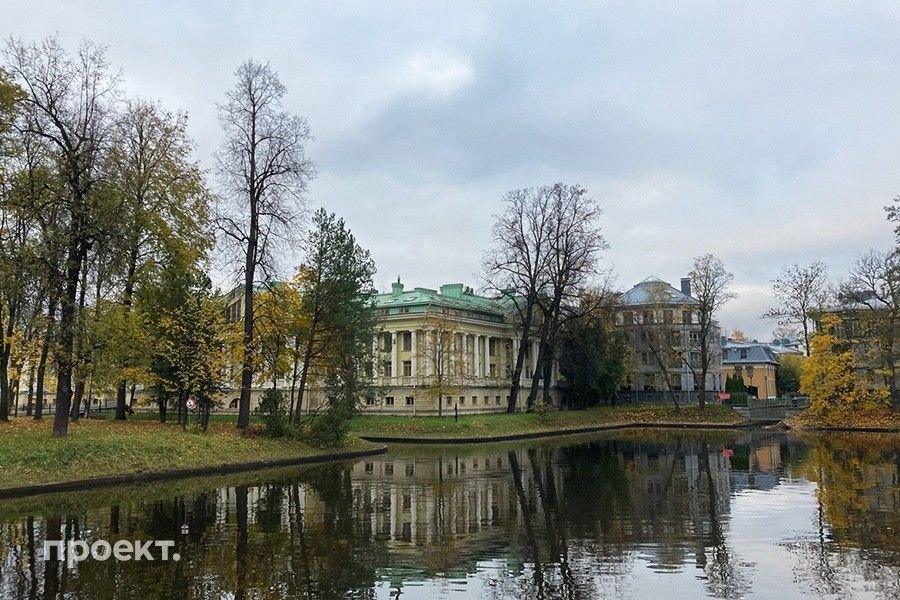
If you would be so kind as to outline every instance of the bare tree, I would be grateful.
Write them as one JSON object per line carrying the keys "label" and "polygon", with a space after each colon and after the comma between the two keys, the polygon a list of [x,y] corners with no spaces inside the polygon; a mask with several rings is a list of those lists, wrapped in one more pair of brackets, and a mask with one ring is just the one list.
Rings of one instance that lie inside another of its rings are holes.
{"label": "bare tree", "polygon": [[111,128],[117,99],[118,77],[110,73],[104,48],[84,42],[75,56],[69,56],[54,36],[39,45],[26,45],[14,39],[7,43],[5,55],[9,71],[27,93],[23,102],[26,112],[24,132],[41,140],[50,147],[61,177],[65,181],[67,194],[64,199],[65,257],[61,271],[60,320],[55,356],[57,365],[56,413],[53,432],[55,436],[66,436],[72,392],[72,377],[74,358],[74,342],[77,329],[77,297],[83,266],[94,239],[102,226],[97,219],[95,188],[102,178],[103,157]]}
{"label": "bare tree", "polygon": [[816,311],[820,311],[828,300],[828,289],[827,266],[821,261],[816,260],[805,266],[795,264],[783,267],[780,276],[772,281],[773,292],[777,305],[767,310],[763,316],[776,321],[779,326],[799,328],[802,332],[805,352],[809,356],[809,345],[810,329],[814,321]]}
{"label": "bare tree", "polygon": [[[457,319],[451,318],[437,307],[427,313],[424,322],[424,364],[416,366],[422,373],[426,393],[437,401],[438,416],[443,416],[443,408],[444,398],[460,394],[470,373],[469,365],[465,361],[463,351],[464,338]],[[420,373],[413,373],[415,377],[420,377]]]}
{"label": "bare tree", "polygon": [[[871,249],[859,258],[850,273],[849,279],[841,285],[839,297],[849,308],[853,309],[860,322],[859,333],[866,338],[862,346],[868,355],[863,363],[873,365],[890,392],[892,404],[895,409],[900,409],[900,391],[897,384],[897,361],[900,357],[897,347],[900,335],[900,255],[893,251],[882,252]],[[861,312],[854,309],[865,308]]]}
{"label": "bare tree", "polygon": [[520,329],[519,344],[513,371],[507,412],[515,412],[520,388],[520,381],[526,353],[536,319],[538,298],[545,292],[548,281],[547,275],[551,229],[551,211],[552,201],[551,188],[544,187],[533,189],[522,189],[509,192],[505,197],[506,207],[503,213],[497,216],[493,229],[492,244],[484,256],[483,266],[488,282],[488,287],[502,294],[509,304]]}
{"label": "bare tree", "polygon": [[527,405],[529,409],[533,407],[538,395],[539,380],[543,376],[543,403],[550,403],[550,378],[564,310],[567,306],[578,302],[580,293],[586,284],[589,277],[597,273],[597,256],[607,245],[596,222],[601,212],[596,203],[581,186],[558,183],[549,187],[550,204],[548,208],[550,213],[546,275],[547,279],[546,292],[538,295],[538,302],[543,316],[538,356],[538,367],[533,374]]}
{"label": "bare tree", "polygon": [[699,364],[695,364],[688,356],[688,365],[698,372],[699,406],[703,409],[706,399],[707,375],[716,358],[715,348],[718,344],[720,333],[714,317],[721,307],[736,296],[730,289],[734,275],[726,270],[722,261],[710,253],[696,258],[690,274],[692,294],[698,301],[697,309],[699,324],[698,334]]}
{"label": "bare tree", "polygon": [[216,216],[218,226],[239,262],[238,270],[243,274],[244,295],[242,376],[237,427],[242,430],[249,426],[250,396],[253,379],[253,353],[254,290],[258,269],[266,280],[272,279],[277,268],[274,251],[278,243],[289,239],[301,209],[308,183],[315,175],[314,167],[306,155],[306,145],[311,138],[306,120],[282,109],[282,101],[286,91],[272,67],[248,60],[235,70],[236,86],[226,93],[227,102],[218,107],[220,124],[225,134],[225,140],[217,155],[217,168],[223,194]]}

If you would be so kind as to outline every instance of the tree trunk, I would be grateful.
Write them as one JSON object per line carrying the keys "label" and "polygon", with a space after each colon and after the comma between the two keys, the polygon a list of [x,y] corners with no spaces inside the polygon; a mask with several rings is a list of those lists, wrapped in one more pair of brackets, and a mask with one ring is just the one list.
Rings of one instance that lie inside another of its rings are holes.
{"label": "tree trunk", "polygon": [[529,298],[529,303],[526,309],[526,314],[522,326],[522,335],[516,360],[516,364],[513,372],[509,399],[507,409],[507,413],[515,413],[518,396],[521,385],[520,380],[528,343],[530,340],[529,335],[533,318],[533,314],[534,302]]}
{"label": "tree trunk", "polygon": [[32,364],[29,371],[29,379],[27,393],[26,416],[29,417],[33,416],[34,407],[33,403],[34,397],[34,390],[35,368]]}
{"label": "tree trunk", "polygon": [[[133,242],[130,255],[128,268],[123,295],[122,304],[125,310],[126,319],[130,318],[134,288],[134,281],[139,248],[139,243]],[[119,381],[117,389],[116,409],[115,420],[127,420],[126,400],[127,382],[124,378]]]}
{"label": "tree trunk", "polygon": [[128,412],[133,415],[134,411],[133,406],[134,406],[136,390],[136,384],[132,382],[130,389],[130,393],[128,405]]}
{"label": "tree trunk", "polygon": [[67,435],[72,392],[72,376],[77,313],[77,299],[81,268],[87,249],[79,237],[80,227],[80,216],[76,214],[72,226],[66,264],[65,290],[61,300],[61,312],[57,362],[57,385],[55,401],[56,408],[53,431],[54,437],[63,437]]}
{"label": "tree trunk", "polygon": [[316,315],[311,324],[307,343],[302,364],[300,380],[297,392],[297,406],[294,415],[294,421],[295,425],[299,425],[302,406],[304,394],[308,379],[309,368],[313,357],[313,346],[316,337],[318,320]]}
{"label": "tree trunk", "polygon": [[294,406],[296,391],[298,373],[300,337],[296,334],[295,338],[293,352],[293,366],[290,392],[289,411],[289,422],[294,423]]}

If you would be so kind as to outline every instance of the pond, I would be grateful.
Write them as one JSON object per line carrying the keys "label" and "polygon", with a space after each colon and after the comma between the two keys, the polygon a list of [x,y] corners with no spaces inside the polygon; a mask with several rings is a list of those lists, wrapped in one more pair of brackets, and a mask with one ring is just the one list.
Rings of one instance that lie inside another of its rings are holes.
{"label": "pond", "polygon": [[[388,454],[356,461],[235,476],[108,489],[0,502],[0,595],[5,598],[164,598],[699,598],[900,598],[900,435],[838,434],[798,437],[775,431],[696,432],[638,430],[515,444],[453,447],[392,447]],[[52,550],[44,561],[44,540],[74,541],[172,540],[180,560],[128,560],[61,561]]]}

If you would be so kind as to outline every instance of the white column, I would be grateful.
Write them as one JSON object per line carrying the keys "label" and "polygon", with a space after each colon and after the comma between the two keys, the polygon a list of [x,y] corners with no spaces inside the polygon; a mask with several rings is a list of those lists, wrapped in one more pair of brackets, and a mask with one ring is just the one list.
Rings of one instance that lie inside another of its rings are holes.
{"label": "white column", "polygon": [[481,363],[480,356],[480,344],[481,336],[474,336],[474,370],[473,377],[480,377],[480,367]]}
{"label": "white column", "polygon": [[539,347],[539,342],[535,341],[531,341],[532,347],[531,346],[532,354],[532,373],[536,372],[537,368],[538,361]]}
{"label": "white column", "polygon": [[517,335],[512,338],[512,351],[510,369],[511,374],[514,371],[518,355],[520,341]]}
{"label": "white column", "polygon": [[434,367],[433,361],[434,359],[432,351],[432,341],[430,332],[427,330],[423,330],[424,343],[423,344],[424,350],[425,370],[425,376],[432,376]]}
{"label": "white column", "polygon": [[398,337],[397,332],[392,332],[392,341],[391,364],[391,377],[394,378],[398,377],[398,351],[399,353],[398,344]]}
{"label": "white column", "polygon": [[412,330],[411,335],[411,371],[413,377],[418,377],[418,357],[417,334],[417,330]]}
{"label": "white column", "polygon": [[489,344],[491,337],[486,335],[484,338],[484,376],[486,377],[490,376],[490,359]]}

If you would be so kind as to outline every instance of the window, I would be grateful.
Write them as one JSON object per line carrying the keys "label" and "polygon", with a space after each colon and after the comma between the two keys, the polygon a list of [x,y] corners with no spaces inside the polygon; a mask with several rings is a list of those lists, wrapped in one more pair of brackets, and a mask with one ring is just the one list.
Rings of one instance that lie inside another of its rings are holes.
{"label": "window", "polygon": [[374,463],[370,462],[366,462],[364,468],[365,473],[370,474],[374,473]]}
{"label": "window", "polygon": [[484,405],[489,405],[490,398],[488,397],[490,396],[485,395],[484,398]]}
{"label": "window", "polygon": [[700,342],[700,332],[696,331],[692,331],[690,332],[689,333],[689,339],[690,343],[695,344],[699,344]]}
{"label": "window", "polygon": [[[459,404],[465,404],[465,396],[460,396],[459,399]],[[449,403],[449,397],[448,399],[448,405]]]}
{"label": "window", "polygon": [[407,463],[405,469],[405,473],[407,477],[411,477],[414,476],[415,470],[415,468],[414,463]]}
{"label": "window", "polygon": [[403,510],[409,510],[411,507],[411,495],[409,494],[404,494],[402,500],[402,506]]}
{"label": "window", "polygon": [[682,322],[686,324],[690,324],[693,322],[692,317],[692,312],[690,311],[683,311],[682,316]]}
{"label": "window", "polygon": [[478,397],[473,395],[472,398],[472,403],[473,405],[477,405],[478,399]]}
{"label": "window", "polygon": [[389,406],[393,406],[394,404],[394,397],[390,396],[386,397],[385,398],[385,405]]}
{"label": "window", "polygon": [[385,463],[384,468],[384,475],[387,476],[393,476],[394,472],[394,467],[393,463]]}
{"label": "window", "polygon": [[[412,333],[407,331],[408,332],[403,332],[402,337],[403,343],[402,347],[403,351],[411,351],[412,345]],[[406,310],[408,313],[408,308]]]}
{"label": "window", "polygon": [[634,315],[632,311],[625,311],[622,313],[623,325],[634,325]]}
{"label": "window", "polygon": [[496,371],[498,366],[494,364],[490,364],[489,372],[489,376],[491,377],[495,377],[497,376]]}
{"label": "window", "polygon": [[653,311],[644,311],[642,316],[643,322],[644,323],[646,324],[653,323],[655,319],[654,320],[654,315]]}
{"label": "window", "polygon": [[501,395],[500,397],[499,395],[495,397],[495,403],[496,405],[500,405],[501,403]]}
{"label": "window", "polygon": [[672,389],[678,391],[682,390],[682,374],[671,374],[671,379]]}
{"label": "window", "polygon": [[385,377],[392,377],[392,363],[389,361],[385,361],[382,365],[382,375]]}
{"label": "window", "polygon": [[375,404],[375,400],[374,397],[368,396],[370,397],[366,397],[365,404],[366,402],[366,405],[370,406]]}
{"label": "window", "polygon": [[729,351],[727,348],[722,350],[722,356],[723,360],[728,360],[729,352]]}
{"label": "window", "polygon": [[392,350],[393,343],[392,342],[392,333],[384,333],[382,337],[382,347],[384,351],[389,352]]}
{"label": "window", "polygon": [[398,312],[401,314],[408,314],[409,312],[409,307],[400,307]]}
{"label": "window", "polygon": [[746,360],[748,356],[748,354],[747,349],[741,349],[740,352],[740,357],[742,360]]}
{"label": "window", "polygon": [[408,396],[405,398],[405,402],[406,406],[413,406],[414,404],[414,397],[412,396]]}
{"label": "window", "polygon": [[754,368],[751,364],[746,367],[747,376],[752,379],[754,375]]}
{"label": "window", "polygon": [[674,316],[673,315],[673,310],[669,309],[665,309],[663,315],[664,313],[664,323],[669,324],[673,323]]}
{"label": "window", "polygon": [[408,377],[412,375],[412,368],[411,361],[403,361],[402,365],[403,375],[403,376]]}
{"label": "window", "polygon": [[641,363],[644,365],[648,365],[650,364],[649,357],[648,353],[642,351],[641,356]]}
{"label": "window", "polygon": [[496,354],[496,344],[497,340],[491,337],[488,341],[488,348],[489,356],[495,356]]}

